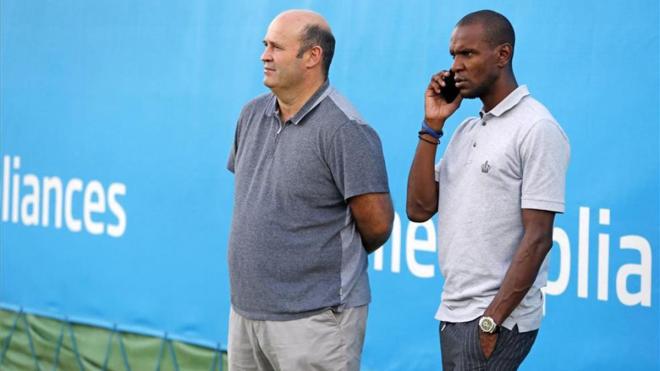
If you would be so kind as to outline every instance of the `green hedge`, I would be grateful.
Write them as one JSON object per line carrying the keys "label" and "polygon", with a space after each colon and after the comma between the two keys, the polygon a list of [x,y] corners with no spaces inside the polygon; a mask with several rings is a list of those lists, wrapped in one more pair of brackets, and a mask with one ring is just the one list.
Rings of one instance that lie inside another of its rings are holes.
{"label": "green hedge", "polygon": [[72,323],[26,313],[0,309],[0,371],[53,370],[73,371],[78,370],[131,370],[138,371],[155,370],[168,371],[173,370],[192,371],[227,370],[226,353],[220,350],[207,348],[169,339],[116,331],[104,328]]}

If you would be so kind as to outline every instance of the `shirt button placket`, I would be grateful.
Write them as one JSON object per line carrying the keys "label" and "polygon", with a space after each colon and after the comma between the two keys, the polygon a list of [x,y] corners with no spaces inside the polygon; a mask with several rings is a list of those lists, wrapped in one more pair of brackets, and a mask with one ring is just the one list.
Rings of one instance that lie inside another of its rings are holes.
{"label": "shirt button placket", "polygon": [[474,138],[472,142],[472,150],[469,155],[468,159],[467,164],[471,164],[472,163],[472,159],[475,155],[475,153],[479,139],[481,135],[481,130],[479,130],[479,126],[483,127],[486,125],[486,121],[482,118],[480,120],[481,125],[478,125],[475,131],[476,132],[474,136]]}
{"label": "shirt button placket", "polygon": [[284,128],[284,123],[283,125],[280,119],[276,117],[275,120],[275,124],[277,125],[277,129],[276,129],[271,152],[271,158],[273,158],[275,154],[279,139],[281,133]]}

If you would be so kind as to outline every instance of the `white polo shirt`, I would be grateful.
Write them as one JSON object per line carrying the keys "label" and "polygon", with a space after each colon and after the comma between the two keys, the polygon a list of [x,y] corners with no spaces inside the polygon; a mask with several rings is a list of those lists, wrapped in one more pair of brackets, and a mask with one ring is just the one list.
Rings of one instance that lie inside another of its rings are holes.
{"label": "white polo shirt", "polygon": [[[521,209],[535,209],[564,212],[565,181],[570,149],[567,136],[547,109],[530,95],[526,86],[520,86],[489,112],[465,120],[457,129],[436,169],[435,177],[439,184],[438,227],[438,250],[440,269],[445,280],[440,305],[435,318],[449,322],[466,322],[481,316],[498,291],[523,235]],[[547,258],[532,287],[519,305],[502,325],[510,330],[517,324],[522,333],[540,328],[543,300],[540,289],[546,285],[547,277]]]}

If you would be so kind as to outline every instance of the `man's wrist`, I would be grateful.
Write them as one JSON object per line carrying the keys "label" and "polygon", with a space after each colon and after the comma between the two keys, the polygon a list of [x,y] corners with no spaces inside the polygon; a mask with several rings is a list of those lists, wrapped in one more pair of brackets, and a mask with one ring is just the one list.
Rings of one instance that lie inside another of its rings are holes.
{"label": "man's wrist", "polygon": [[425,120],[423,120],[421,129],[420,134],[425,133],[429,135],[438,140],[443,136],[442,125],[439,125],[440,129],[435,129],[436,126],[432,126]]}
{"label": "man's wrist", "polygon": [[423,122],[427,123],[428,125],[436,131],[440,131],[443,129],[446,119],[440,118],[429,118],[425,116],[423,120]]}

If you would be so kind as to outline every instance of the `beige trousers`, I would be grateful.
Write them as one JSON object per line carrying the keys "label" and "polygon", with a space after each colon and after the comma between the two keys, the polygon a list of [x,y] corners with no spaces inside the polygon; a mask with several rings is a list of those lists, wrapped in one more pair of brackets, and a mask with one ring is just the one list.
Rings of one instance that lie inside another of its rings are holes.
{"label": "beige trousers", "polygon": [[301,319],[286,321],[270,321],[248,320],[231,310],[229,323],[228,358],[230,371],[265,370],[280,370],[285,371],[308,370],[359,370],[366,325],[368,306],[348,308],[340,312],[329,309],[315,315]]}

